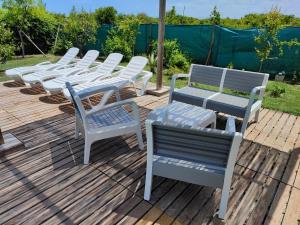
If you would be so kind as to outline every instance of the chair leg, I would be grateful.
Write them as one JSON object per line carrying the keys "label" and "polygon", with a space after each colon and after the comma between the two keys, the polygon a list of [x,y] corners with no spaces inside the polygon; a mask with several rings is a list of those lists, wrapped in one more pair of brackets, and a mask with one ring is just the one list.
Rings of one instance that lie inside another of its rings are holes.
{"label": "chair leg", "polygon": [[[148,162],[147,160],[147,163],[146,178],[145,182],[144,199],[148,201],[149,201],[151,197],[152,183],[153,176],[152,172],[152,162]],[[150,163],[151,165],[149,165]]]}
{"label": "chair leg", "polygon": [[230,191],[230,182],[225,181],[224,184],[222,191],[220,207],[218,214],[218,215],[220,219],[224,219],[226,214],[229,197]]}
{"label": "chair leg", "polygon": [[255,117],[254,121],[257,122],[258,122],[259,118],[259,116],[260,110],[259,110],[255,113]]}
{"label": "chair leg", "polygon": [[139,147],[140,150],[143,150],[144,149],[144,145],[142,135],[141,128],[139,125],[136,129],[136,133]]}
{"label": "chair leg", "polygon": [[79,122],[77,116],[75,116],[75,139],[78,139],[80,130],[79,127]]}
{"label": "chair leg", "polygon": [[89,164],[90,153],[91,145],[92,144],[86,137],[85,141],[84,154],[84,164],[87,164],[85,165]]}

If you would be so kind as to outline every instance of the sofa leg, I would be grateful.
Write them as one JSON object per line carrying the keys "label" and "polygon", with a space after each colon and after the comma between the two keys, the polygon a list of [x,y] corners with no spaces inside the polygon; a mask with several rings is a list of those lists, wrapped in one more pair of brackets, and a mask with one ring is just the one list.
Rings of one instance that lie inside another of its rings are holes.
{"label": "sofa leg", "polygon": [[259,116],[260,110],[259,110],[255,113],[255,117],[254,121],[257,122],[258,122],[259,118]]}
{"label": "sofa leg", "polygon": [[145,182],[144,199],[148,201],[149,201],[151,197],[152,183],[153,176],[152,171],[152,166],[148,165],[149,163],[153,163],[151,162],[147,162],[146,178]]}

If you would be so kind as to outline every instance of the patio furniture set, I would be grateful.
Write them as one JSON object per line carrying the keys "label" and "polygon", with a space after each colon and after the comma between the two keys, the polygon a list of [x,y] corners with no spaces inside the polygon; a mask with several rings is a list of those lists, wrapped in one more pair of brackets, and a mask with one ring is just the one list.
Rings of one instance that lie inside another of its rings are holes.
{"label": "patio furniture set", "polygon": [[[268,79],[268,75],[259,73],[192,64],[189,74],[173,75],[168,105],[151,111],[146,119],[147,159],[144,199],[150,200],[153,175],[174,179],[195,184],[209,186],[222,189],[220,208],[218,214],[219,218],[224,219],[230,192],[230,188],[234,167],[241,142],[249,121],[253,118],[257,123],[265,89]],[[75,109],[76,126],[75,131],[75,139],[81,134],[85,138],[84,157],[84,165],[89,163],[91,144],[96,141],[134,132],[137,137],[139,149],[144,149],[138,105],[132,100],[120,100],[119,90],[129,84],[134,84],[140,76],[143,80],[143,86],[142,95],[152,74],[143,70],[148,62],[146,58],[139,56],[133,57],[126,67],[117,68],[123,57],[118,53],[111,53],[104,62],[90,68],[98,56],[97,51],[89,51],[83,59],[74,61],[77,50],[72,47],[61,60],[54,64],[39,64],[35,66],[24,68],[18,68],[7,71],[7,75],[30,84],[41,83],[45,89],[50,92],[63,92],[65,96],[73,102]],[[216,129],[217,111],[228,115],[225,130]],[[176,90],[175,85],[178,78],[188,78],[188,86]],[[97,105],[91,103],[89,98],[100,93],[105,93]],[[243,118],[241,132],[236,132],[235,117]],[[107,104],[107,100],[112,94],[116,94],[117,102]],[[88,102],[88,108],[82,101]],[[228,94],[233,92],[237,95]]]}

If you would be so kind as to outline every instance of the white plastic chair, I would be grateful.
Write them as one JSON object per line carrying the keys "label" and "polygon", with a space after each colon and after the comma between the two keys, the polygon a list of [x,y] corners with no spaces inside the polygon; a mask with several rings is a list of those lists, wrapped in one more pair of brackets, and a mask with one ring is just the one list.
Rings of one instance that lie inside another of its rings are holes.
{"label": "white plastic chair", "polygon": [[76,64],[72,65],[68,65],[63,68],[53,70],[49,71],[43,71],[37,72],[23,76],[23,80],[28,86],[28,84],[33,85],[31,84],[41,83],[46,80],[69,75],[77,73],[81,71],[84,71],[90,67],[95,61],[99,55],[99,52],[95,50],[89,50],[82,59],[77,62]]}
{"label": "white plastic chair", "polygon": [[[142,89],[138,95],[143,95],[146,89],[146,86],[153,74],[148,71],[143,71],[144,67],[148,64],[148,59],[144,57],[140,56],[133,57],[125,68],[116,73],[114,77],[102,80],[98,80],[91,82],[78,85],[74,86],[75,92],[92,89],[102,89],[108,87],[115,87],[117,92],[118,91],[131,83],[135,89],[135,83],[139,78],[143,80],[143,85]],[[109,98],[109,97],[115,92],[111,90],[106,92],[103,96],[100,105],[104,105]],[[71,100],[70,93],[66,87],[63,91],[65,97]]]}
{"label": "white plastic chair", "polygon": [[[76,127],[75,134],[75,138],[78,138],[80,132],[85,137],[84,158],[84,164],[88,164],[89,162],[91,145],[96,141],[108,138],[119,136],[130,133],[136,133],[139,147],[142,150],[144,147],[142,136],[139,112],[138,106],[136,104],[133,100],[126,100],[117,102],[103,106],[98,105],[94,106],[90,104],[91,109],[87,110],[83,107],[82,100],[102,91],[113,90],[117,90],[112,87],[106,88],[103,90],[96,89],[92,89],[75,93],[73,88],[70,83],[66,83],[66,87],[67,87],[71,95],[75,109]],[[125,104],[131,107],[132,112],[130,113],[124,108]]]}
{"label": "white plastic chair", "polygon": [[119,53],[112,53],[108,55],[108,56],[103,63],[102,63],[98,66],[91,69],[90,70],[82,71],[78,73],[70,75],[67,75],[53,79],[45,81],[42,82],[42,85],[45,90],[50,93],[55,93],[60,92],[66,87],[64,83],[68,82],[72,85],[75,85],[84,83],[91,82],[97,79],[103,79],[112,76],[113,71],[114,72],[121,61],[123,57],[123,55]]}
{"label": "white plastic chair", "polygon": [[5,75],[17,81],[21,81],[23,76],[23,75],[36,72],[39,71],[45,71],[63,68],[65,66],[75,61],[75,57],[76,57],[79,51],[79,49],[74,47],[69,49],[63,57],[55,63],[51,63],[50,61],[43,62],[32,66],[19,67],[11,69],[5,71]]}

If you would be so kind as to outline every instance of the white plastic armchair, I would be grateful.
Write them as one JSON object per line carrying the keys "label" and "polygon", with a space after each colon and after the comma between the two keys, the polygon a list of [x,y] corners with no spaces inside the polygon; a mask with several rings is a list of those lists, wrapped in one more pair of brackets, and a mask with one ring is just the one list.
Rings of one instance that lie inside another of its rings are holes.
{"label": "white plastic armchair", "polygon": [[[75,127],[75,138],[78,138],[79,134],[83,134],[85,139],[84,154],[84,164],[89,164],[91,146],[95,141],[118,136],[130,133],[136,133],[139,147],[142,151],[144,147],[142,136],[139,111],[137,104],[132,100],[128,100],[120,101],[103,106],[94,106],[90,103],[90,109],[86,110],[82,102],[83,99],[86,99],[100,91],[107,91],[111,90],[115,92],[116,88],[112,87],[106,87],[102,90],[92,88],[87,90],[76,93],[70,83],[66,83],[66,86],[70,92],[73,103],[75,107],[76,129]],[[132,112],[129,112],[125,109],[125,105],[130,106]]]}

